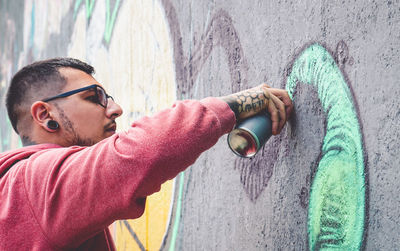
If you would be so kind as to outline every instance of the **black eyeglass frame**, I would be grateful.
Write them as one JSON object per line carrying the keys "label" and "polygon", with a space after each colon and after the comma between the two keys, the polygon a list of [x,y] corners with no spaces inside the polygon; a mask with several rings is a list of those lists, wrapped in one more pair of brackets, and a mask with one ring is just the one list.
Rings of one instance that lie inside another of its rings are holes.
{"label": "black eyeglass frame", "polygon": [[[44,102],[52,101],[53,100],[70,96],[74,94],[88,90],[93,89],[95,90],[96,99],[98,104],[105,108],[107,107],[108,103],[108,98],[110,98],[114,101],[113,97],[107,94],[105,90],[100,86],[96,84],[95,84],[81,88],[73,90],[48,98],[41,100]],[[98,90],[99,87],[104,93],[105,99],[105,104],[103,104],[99,97]]]}

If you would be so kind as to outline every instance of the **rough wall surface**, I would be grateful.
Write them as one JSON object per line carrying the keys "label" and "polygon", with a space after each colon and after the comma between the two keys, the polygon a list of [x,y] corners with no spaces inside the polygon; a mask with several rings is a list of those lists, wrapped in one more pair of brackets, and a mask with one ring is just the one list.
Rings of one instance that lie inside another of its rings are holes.
{"label": "rough wall surface", "polygon": [[[161,193],[150,199],[143,218],[133,221],[122,221],[113,225],[118,250],[314,250],[336,247],[343,250],[398,250],[400,236],[399,161],[400,149],[400,103],[397,99],[400,93],[400,1],[284,1],[245,1],[119,0],[72,0],[59,2],[42,0],[10,1],[0,0],[0,101],[4,103],[6,89],[13,74],[22,66],[36,60],[58,56],[73,56],[91,63],[97,70],[96,76],[124,108],[126,114],[118,121],[125,129],[133,119],[171,105],[174,99],[195,98],[223,95],[265,82],[274,87],[286,88],[294,101],[295,114],[281,135],[270,139],[262,150],[253,159],[241,159],[230,153],[224,137],[210,150],[203,154],[193,166],[163,187]],[[0,149],[4,151],[20,145],[8,121],[3,104],[0,108]]]}

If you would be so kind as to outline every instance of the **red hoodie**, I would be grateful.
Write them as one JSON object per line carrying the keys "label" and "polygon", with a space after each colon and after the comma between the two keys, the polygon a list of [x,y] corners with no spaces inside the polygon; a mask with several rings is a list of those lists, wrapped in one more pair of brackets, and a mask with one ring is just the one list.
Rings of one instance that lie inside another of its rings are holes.
{"label": "red hoodie", "polygon": [[213,146],[222,135],[229,132],[233,128],[235,121],[234,114],[226,103],[216,98],[209,98],[199,101],[179,101],[171,109],[167,109],[151,117],[145,117],[134,123],[128,131],[116,134],[90,147],[73,146],[66,148],[51,144],[45,144],[30,146],[0,154],[0,250],[96,250],[116,250],[107,227],[116,220],[139,218],[143,213],[147,196],[159,190],[162,183],[174,177],[194,162],[202,152]]}

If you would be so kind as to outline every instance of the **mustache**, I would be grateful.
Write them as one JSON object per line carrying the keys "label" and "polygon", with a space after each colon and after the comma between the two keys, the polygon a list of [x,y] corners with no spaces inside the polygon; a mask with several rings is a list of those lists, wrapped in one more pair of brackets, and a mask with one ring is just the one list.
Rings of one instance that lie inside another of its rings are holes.
{"label": "mustache", "polygon": [[104,126],[104,130],[106,130],[115,125],[116,127],[116,122],[117,121],[113,120],[111,121]]}

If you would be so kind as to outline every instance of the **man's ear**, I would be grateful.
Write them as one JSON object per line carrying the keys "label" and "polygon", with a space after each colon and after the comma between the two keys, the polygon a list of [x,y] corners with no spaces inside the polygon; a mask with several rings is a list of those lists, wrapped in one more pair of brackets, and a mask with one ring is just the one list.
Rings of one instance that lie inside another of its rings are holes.
{"label": "man's ear", "polygon": [[51,107],[48,103],[41,101],[37,101],[32,104],[31,109],[31,114],[33,119],[35,123],[42,127],[45,130],[49,132],[55,132],[55,130],[48,127],[48,125],[49,121],[53,121],[53,118],[51,114]]}

